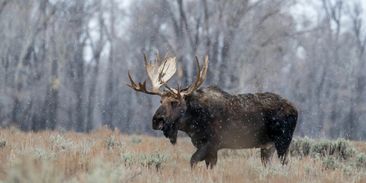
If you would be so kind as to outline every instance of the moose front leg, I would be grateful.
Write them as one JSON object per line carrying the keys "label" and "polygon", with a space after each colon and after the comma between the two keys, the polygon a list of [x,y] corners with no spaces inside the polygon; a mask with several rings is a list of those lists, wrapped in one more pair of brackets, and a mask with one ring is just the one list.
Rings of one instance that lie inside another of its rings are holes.
{"label": "moose front leg", "polygon": [[206,165],[207,169],[209,166],[211,169],[216,165],[217,161],[217,150],[213,151],[212,151],[207,154],[205,160]]}
{"label": "moose front leg", "polygon": [[211,169],[216,163],[217,161],[217,150],[212,146],[208,143],[198,147],[198,148],[196,152],[192,155],[190,162],[192,168],[200,161],[201,161],[205,160],[207,168],[210,164]]}
{"label": "moose front leg", "polygon": [[201,147],[197,149],[197,150],[192,156],[190,162],[191,168],[193,168],[199,161],[203,161],[207,154],[208,150],[208,149],[207,145],[205,145]]}

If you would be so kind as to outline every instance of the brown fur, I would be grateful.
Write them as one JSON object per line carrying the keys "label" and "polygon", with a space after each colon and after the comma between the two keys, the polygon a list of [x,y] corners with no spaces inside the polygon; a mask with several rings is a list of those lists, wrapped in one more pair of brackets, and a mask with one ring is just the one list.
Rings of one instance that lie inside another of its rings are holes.
{"label": "brown fur", "polygon": [[154,115],[153,122],[153,128],[162,130],[174,145],[176,141],[178,129],[188,134],[197,150],[192,156],[191,161],[191,166],[194,166],[197,162],[205,160],[207,166],[213,167],[217,161],[217,150],[224,148],[238,149],[243,148],[261,148],[261,157],[263,165],[267,164],[275,149],[283,164],[285,164],[288,149],[296,125],[297,117],[297,110],[292,104],[278,95],[273,93],[266,93],[246,94],[232,95],[223,91],[217,87],[212,86],[207,88],[197,90],[190,95],[183,97],[179,99],[167,96],[162,98],[162,104]]}

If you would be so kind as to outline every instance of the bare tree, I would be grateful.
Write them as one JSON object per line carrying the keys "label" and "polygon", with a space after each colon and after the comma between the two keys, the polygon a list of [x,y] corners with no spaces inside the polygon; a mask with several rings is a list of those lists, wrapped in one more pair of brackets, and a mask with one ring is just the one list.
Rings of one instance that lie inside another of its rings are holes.
{"label": "bare tree", "polygon": [[[192,61],[195,55],[208,55],[210,60],[206,83],[219,85],[226,90],[238,93],[242,92],[271,91],[284,95],[292,101],[301,109],[296,134],[320,137],[343,137],[354,139],[366,138],[362,130],[366,130],[365,119],[366,86],[365,63],[366,35],[364,26],[365,18],[360,1],[322,0],[314,4],[301,4],[296,1],[268,0],[249,1],[225,0],[208,1],[178,0],[171,1],[165,0],[154,1],[138,0],[121,5],[118,1],[99,1],[95,0],[71,2],[62,0],[18,1],[0,0],[0,25],[3,29],[0,33],[0,58],[0,122],[3,126],[14,125],[26,130],[61,129],[81,131],[89,131],[104,125],[113,128],[118,128],[125,132],[148,132],[154,134],[151,130],[151,116],[158,101],[132,92],[125,86],[127,79],[126,74],[129,69],[136,71],[136,78],[142,80],[144,76],[140,64],[145,52],[149,57],[159,53],[177,56],[177,77],[181,83],[174,83],[174,78],[171,84],[187,85],[191,80],[196,70]],[[314,7],[315,16],[301,18],[292,12],[293,5]],[[139,111],[150,111],[143,114]]]}

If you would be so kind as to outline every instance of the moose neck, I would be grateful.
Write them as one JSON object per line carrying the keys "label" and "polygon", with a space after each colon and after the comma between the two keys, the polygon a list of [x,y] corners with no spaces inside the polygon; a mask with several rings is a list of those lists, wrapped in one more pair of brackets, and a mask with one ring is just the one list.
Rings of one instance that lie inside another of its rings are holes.
{"label": "moose neck", "polygon": [[201,128],[199,127],[203,126],[207,126],[207,125],[210,120],[212,115],[210,113],[209,109],[206,104],[201,101],[201,93],[194,92],[193,94],[186,99],[187,105],[187,110],[185,115],[181,120],[179,130],[186,132],[188,135],[193,131],[200,130]]}

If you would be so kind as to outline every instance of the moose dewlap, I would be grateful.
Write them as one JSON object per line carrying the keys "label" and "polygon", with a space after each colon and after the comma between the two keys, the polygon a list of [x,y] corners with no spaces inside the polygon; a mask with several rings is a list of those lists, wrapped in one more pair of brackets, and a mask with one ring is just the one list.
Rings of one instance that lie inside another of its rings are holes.
{"label": "moose dewlap", "polygon": [[275,150],[283,165],[287,162],[287,155],[289,146],[291,142],[293,133],[295,129],[298,115],[296,108],[287,100],[274,93],[267,93],[243,94],[233,95],[226,92],[215,86],[210,86],[206,88],[199,88],[204,81],[206,77],[208,66],[208,57],[204,57],[204,63],[202,69],[196,56],[196,60],[198,71],[195,81],[186,88],[171,88],[166,84],[176,72],[176,58],[170,57],[161,59],[157,57],[154,62],[148,61],[145,55],[145,67],[152,86],[150,90],[146,88],[146,81],[142,83],[138,83],[134,82],[129,72],[128,75],[131,82],[128,86],[137,91],[153,95],[157,95],[161,97],[161,104],[155,113],[152,120],[152,127],[156,130],[162,130],[165,136],[170,139],[171,144],[176,144],[178,130],[185,132],[190,138],[197,151],[192,155],[190,163],[192,167],[200,161],[204,160],[207,166],[212,168],[217,163],[217,153],[219,149],[228,148],[232,149],[247,148],[261,148],[261,159],[263,164],[267,165]]}

